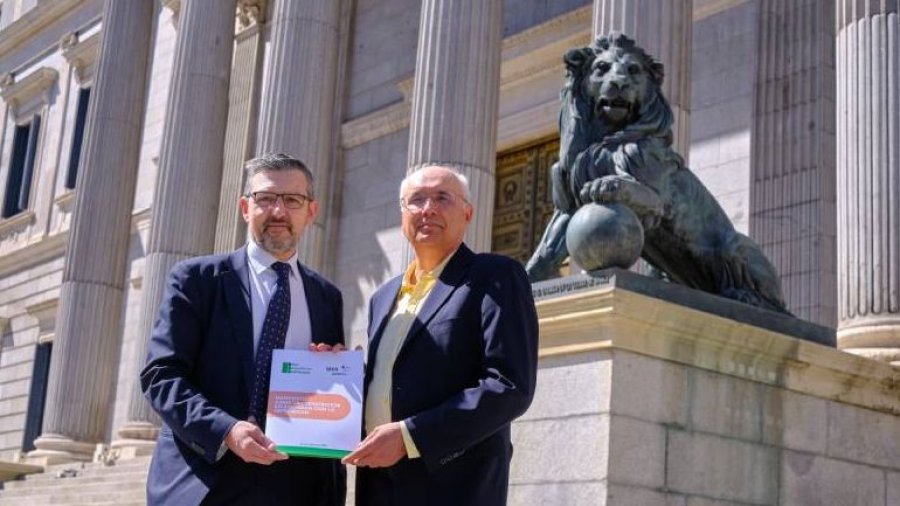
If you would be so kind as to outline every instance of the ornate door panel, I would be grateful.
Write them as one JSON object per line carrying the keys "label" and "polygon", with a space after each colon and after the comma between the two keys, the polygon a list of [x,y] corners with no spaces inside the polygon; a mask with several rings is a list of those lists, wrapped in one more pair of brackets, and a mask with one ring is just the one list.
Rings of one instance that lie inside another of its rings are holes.
{"label": "ornate door panel", "polygon": [[499,154],[496,166],[496,188],[492,238],[492,251],[512,257],[524,263],[530,258],[553,212],[550,182],[550,167],[558,160],[559,142],[557,138],[533,145]]}

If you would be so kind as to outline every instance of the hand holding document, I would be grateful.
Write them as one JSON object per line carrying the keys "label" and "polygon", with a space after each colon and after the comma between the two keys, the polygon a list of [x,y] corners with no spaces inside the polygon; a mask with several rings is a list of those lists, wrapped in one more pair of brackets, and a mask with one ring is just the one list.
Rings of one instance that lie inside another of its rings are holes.
{"label": "hand holding document", "polygon": [[329,458],[340,458],[350,453],[360,443],[362,415],[363,352],[358,350],[335,353],[294,350],[274,350],[273,354],[266,427],[266,436],[276,443],[276,450],[290,455]]}

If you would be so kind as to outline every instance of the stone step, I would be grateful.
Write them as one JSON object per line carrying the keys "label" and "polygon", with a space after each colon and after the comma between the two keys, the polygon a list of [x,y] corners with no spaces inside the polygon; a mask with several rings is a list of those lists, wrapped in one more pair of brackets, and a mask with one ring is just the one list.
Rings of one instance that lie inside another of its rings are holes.
{"label": "stone step", "polygon": [[42,483],[37,486],[11,489],[0,492],[0,498],[26,497],[37,495],[50,495],[83,493],[87,494],[117,492],[129,492],[138,491],[142,493],[145,489],[145,476],[137,476],[134,480],[124,481],[118,480],[114,481],[86,482],[75,479],[65,479],[58,482]]}
{"label": "stone step", "polygon": [[36,481],[58,479],[61,473],[71,474],[71,477],[81,477],[122,473],[130,473],[136,471],[141,471],[145,472],[149,468],[150,458],[135,459],[120,461],[113,465],[108,465],[97,463],[58,465],[48,467],[43,473],[30,474],[25,476],[25,481]]}
{"label": "stone step", "polygon": [[100,505],[145,504],[145,496],[142,490],[141,492],[124,492],[86,493],[76,492],[72,493],[35,495],[26,497],[6,498],[0,497],[0,506],[68,506],[94,504]]}
{"label": "stone step", "polygon": [[104,474],[96,474],[84,476],[61,478],[56,477],[38,480],[20,480],[7,482],[3,484],[4,490],[11,491],[30,488],[34,488],[36,483],[42,487],[51,486],[64,485],[68,483],[77,482],[81,484],[126,481],[145,481],[147,472],[143,470],[131,470],[127,472],[123,472]]}
{"label": "stone step", "polygon": [[85,463],[50,466],[42,473],[30,475],[23,479],[4,483],[0,495],[0,506],[76,506],[145,505],[145,487],[147,471],[150,461],[149,456],[136,459],[122,460],[112,465],[107,465],[100,463]]}

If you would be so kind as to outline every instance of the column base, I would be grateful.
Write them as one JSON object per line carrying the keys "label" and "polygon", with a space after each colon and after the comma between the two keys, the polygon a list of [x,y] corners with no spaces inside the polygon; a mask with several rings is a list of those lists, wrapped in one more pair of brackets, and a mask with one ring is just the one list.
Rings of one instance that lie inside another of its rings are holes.
{"label": "column base", "polygon": [[896,367],[900,367],[900,325],[895,322],[888,324],[861,326],[837,330],[837,337],[838,347],[843,351],[875,360],[888,363]]}
{"label": "column base", "polygon": [[887,363],[895,367],[900,368],[900,348],[845,348],[842,351],[874,360]]}
{"label": "column base", "polygon": [[96,448],[96,444],[78,441],[65,436],[54,434],[43,434],[34,442],[36,449],[25,455],[25,463],[35,465],[47,466],[59,464],[78,462],[91,462]]}
{"label": "column base", "polygon": [[128,459],[151,455],[155,447],[155,443],[159,430],[158,426],[149,422],[130,422],[122,426],[118,431],[118,438],[111,443],[110,447],[116,455],[116,459]]}

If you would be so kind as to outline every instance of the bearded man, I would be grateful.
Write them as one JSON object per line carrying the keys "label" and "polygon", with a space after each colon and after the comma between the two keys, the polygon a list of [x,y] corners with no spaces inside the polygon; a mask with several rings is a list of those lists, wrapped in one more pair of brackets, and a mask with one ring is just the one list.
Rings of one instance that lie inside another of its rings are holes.
{"label": "bearded man", "polygon": [[140,376],[144,394],[163,421],[150,469],[147,486],[148,504],[343,505],[346,485],[344,467],[334,460],[291,458],[279,452],[264,433],[271,356],[274,348],[330,349],[343,347],[342,298],[336,287],[298,261],[297,246],[304,229],[314,221],[319,207],[312,194],[313,177],[304,163],[285,155],[266,155],[246,162],[246,191],[238,204],[251,234],[247,245],[232,253],[194,258],[175,265],[170,272],[157,321],[150,337],[147,363]]}

